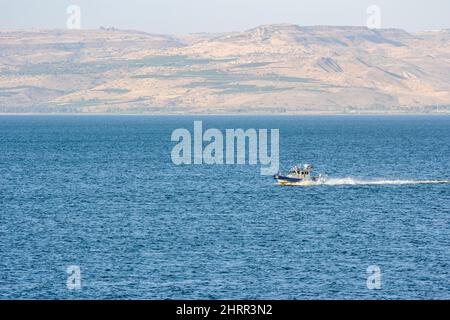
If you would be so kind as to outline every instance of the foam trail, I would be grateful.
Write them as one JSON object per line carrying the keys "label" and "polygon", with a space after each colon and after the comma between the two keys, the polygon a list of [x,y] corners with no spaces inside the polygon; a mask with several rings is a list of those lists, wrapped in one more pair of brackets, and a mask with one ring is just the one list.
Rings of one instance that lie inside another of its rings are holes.
{"label": "foam trail", "polygon": [[327,179],[319,183],[325,185],[406,185],[427,184],[450,184],[450,180],[393,180],[377,179],[371,180],[348,178],[337,178]]}
{"label": "foam trail", "polygon": [[336,186],[345,185],[415,185],[436,184],[450,184],[450,180],[397,180],[375,179],[357,179],[349,177],[343,178],[334,178],[326,179],[316,182],[307,182],[293,183],[289,185],[307,186],[322,185]]}

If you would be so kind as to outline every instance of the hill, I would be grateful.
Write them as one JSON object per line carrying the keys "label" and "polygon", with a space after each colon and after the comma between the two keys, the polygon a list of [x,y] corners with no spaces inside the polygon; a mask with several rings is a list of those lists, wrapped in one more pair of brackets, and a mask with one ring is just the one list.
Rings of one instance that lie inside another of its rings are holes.
{"label": "hill", "polygon": [[396,29],[371,30],[364,27],[344,27],[322,26],[304,27],[287,24],[261,26],[246,31],[215,34],[193,34],[181,36],[158,35],[141,32],[110,29],[94,30],[0,30],[0,112],[161,113],[294,113],[369,113],[450,112],[450,30],[445,30],[412,34]]}

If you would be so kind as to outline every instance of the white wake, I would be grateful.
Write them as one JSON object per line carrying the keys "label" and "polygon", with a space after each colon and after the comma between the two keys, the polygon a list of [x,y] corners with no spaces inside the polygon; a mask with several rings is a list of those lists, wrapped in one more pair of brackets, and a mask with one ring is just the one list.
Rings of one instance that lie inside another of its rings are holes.
{"label": "white wake", "polygon": [[450,180],[397,180],[375,179],[356,179],[348,177],[346,178],[332,178],[323,180],[319,182],[319,184],[328,185],[404,185],[425,184],[450,184]]}
{"label": "white wake", "polygon": [[319,181],[307,181],[295,183],[289,183],[285,185],[289,185],[310,186],[321,185],[335,186],[346,185],[409,185],[442,184],[450,184],[450,180],[398,180],[376,179],[360,179],[348,177],[343,178],[324,178]]}

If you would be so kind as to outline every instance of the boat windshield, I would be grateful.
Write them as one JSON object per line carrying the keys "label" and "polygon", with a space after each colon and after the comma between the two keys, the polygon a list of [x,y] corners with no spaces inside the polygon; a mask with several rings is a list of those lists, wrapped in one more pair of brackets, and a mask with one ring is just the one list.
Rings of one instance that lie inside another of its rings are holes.
{"label": "boat windshield", "polygon": [[303,169],[297,166],[292,167],[289,172],[291,174],[293,174],[301,176],[306,176],[310,174],[310,168],[312,168],[308,165],[305,165]]}
{"label": "boat windshield", "polygon": [[301,174],[301,171],[299,167],[295,166],[294,167],[290,169],[290,173],[295,174]]}

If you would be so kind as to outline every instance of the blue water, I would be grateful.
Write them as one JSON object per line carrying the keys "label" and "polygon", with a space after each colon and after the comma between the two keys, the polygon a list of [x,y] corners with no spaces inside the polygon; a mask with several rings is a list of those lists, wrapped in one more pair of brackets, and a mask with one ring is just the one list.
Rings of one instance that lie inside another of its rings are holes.
{"label": "blue water", "polygon": [[[2,116],[0,122],[0,298],[91,299],[103,298],[186,299],[397,299],[450,299],[450,184],[420,184],[422,180],[450,180],[450,117],[254,117]],[[203,120],[203,128],[280,128],[280,165],[284,170],[293,164],[307,162],[314,164],[315,171],[343,181],[417,181],[409,184],[384,184],[356,183],[304,187],[275,185],[271,177],[260,175],[259,166],[241,165],[173,165],[170,158],[172,130],[183,127],[193,130],[193,120]],[[66,267],[77,264],[81,269],[81,290],[68,290]],[[366,285],[367,269],[372,264],[381,268],[381,290],[369,290]]]}

